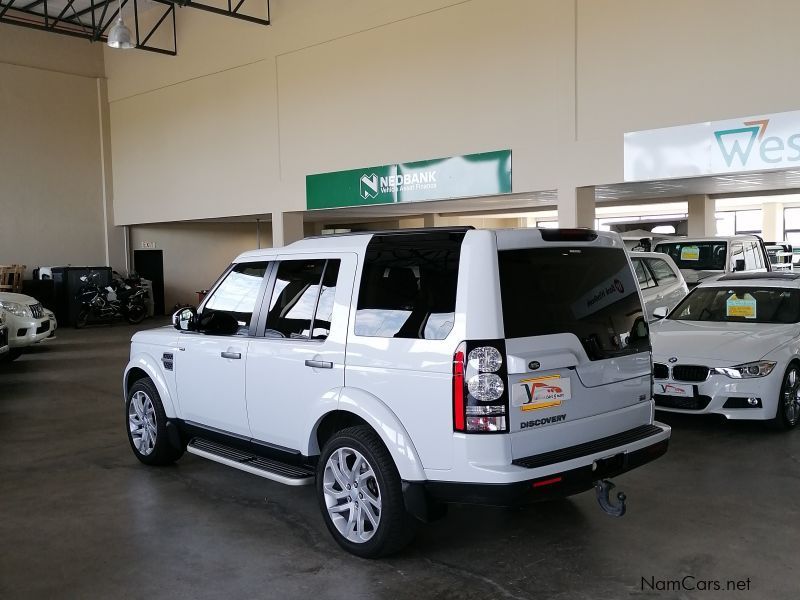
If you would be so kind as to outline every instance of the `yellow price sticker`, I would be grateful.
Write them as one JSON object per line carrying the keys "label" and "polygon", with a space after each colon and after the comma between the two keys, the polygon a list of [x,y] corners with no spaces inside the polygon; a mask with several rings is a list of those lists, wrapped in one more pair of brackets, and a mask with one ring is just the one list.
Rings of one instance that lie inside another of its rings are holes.
{"label": "yellow price sticker", "polygon": [[743,298],[738,298],[735,294],[726,300],[726,315],[730,317],[749,318],[754,319],[757,315],[757,304],[755,298],[749,294],[745,294]]}
{"label": "yellow price sticker", "polygon": [[680,257],[682,261],[699,261],[700,255],[699,246],[686,246],[681,248]]}

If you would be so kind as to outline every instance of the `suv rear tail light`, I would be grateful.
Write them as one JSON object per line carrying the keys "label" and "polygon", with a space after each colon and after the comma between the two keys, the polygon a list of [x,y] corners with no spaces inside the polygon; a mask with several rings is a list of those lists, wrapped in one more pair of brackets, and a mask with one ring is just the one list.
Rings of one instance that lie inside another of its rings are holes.
{"label": "suv rear tail light", "polygon": [[470,433],[504,433],[508,431],[508,411],[507,370],[505,364],[505,340],[479,340],[463,342],[459,345],[454,355],[453,364],[453,422],[455,431]]}

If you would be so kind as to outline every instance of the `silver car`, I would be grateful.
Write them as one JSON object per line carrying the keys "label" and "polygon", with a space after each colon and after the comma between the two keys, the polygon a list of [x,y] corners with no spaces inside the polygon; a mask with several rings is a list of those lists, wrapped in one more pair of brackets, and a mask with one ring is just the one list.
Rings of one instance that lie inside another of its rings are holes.
{"label": "silver car", "polygon": [[[658,252],[630,252],[631,258],[645,304],[645,308],[649,321],[654,321],[673,309],[688,293],[688,287],[680,270],[675,263],[668,255]],[[666,309],[659,312],[659,316],[654,315],[654,311],[659,308]]]}

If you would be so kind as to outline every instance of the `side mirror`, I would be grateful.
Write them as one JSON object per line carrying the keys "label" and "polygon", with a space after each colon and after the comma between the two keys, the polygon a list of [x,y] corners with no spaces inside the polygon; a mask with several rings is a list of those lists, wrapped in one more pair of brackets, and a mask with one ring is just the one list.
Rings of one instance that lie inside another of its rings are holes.
{"label": "side mirror", "polygon": [[237,319],[229,313],[220,311],[208,311],[196,318],[196,330],[213,335],[233,335],[239,332],[239,323]]}
{"label": "side mirror", "polygon": [[734,267],[734,271],[737,272],[745,270],[745,260],[743,259],[737,259],[735,262]]}
{"label": "side mirror", "polygon": [[630,337],[631,341],[637,341],[641,340],[648,339],[649,333],[649,329],[648,325],[646,321],[643,317],[638,317],[635,321],[632,328],[630,333]]}
{"label": "side mirror", "polygon": [[663,319],[667,316],[668,312],[668,307],[664,306],[662,306],[654,309],[652,315],[653,313],[653,316],[659,319]]}
{"label": "side mirror", "polygon": [[188,307],[184,307],[175,312],[172,317],[173,326],[180,331],[191,331],[196,330],[196,325],[197,317],[195,309]]}

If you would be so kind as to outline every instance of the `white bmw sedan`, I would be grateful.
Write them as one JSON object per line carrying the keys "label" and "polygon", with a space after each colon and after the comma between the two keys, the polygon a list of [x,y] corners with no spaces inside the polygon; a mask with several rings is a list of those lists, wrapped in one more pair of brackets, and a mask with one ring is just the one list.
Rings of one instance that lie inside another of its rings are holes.
{"label": "white bmw sedan", "polygon": [[654,399],[657,410],[686,413],[717,413],[731,419],[766,420],[785,430],[795,427],[800,419],[800,273],[744,273],[725,276],[716,281],[702,284],[689,293],[668,316],[651,326],[654,367]]}

